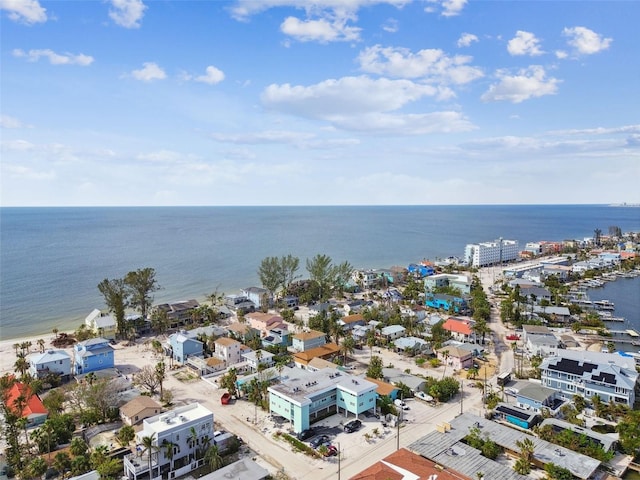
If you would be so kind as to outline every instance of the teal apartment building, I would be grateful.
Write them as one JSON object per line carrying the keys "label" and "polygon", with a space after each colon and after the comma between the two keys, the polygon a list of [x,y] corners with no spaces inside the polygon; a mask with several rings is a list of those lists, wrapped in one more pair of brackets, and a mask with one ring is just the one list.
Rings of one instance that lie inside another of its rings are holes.
{"label": "teal apartment building", "polygon": [[366,411],[375,409],[377,395],[376,391],[377,385],[361,377],[351,375],[334,368],[326,368],[313,372],[302,369],[294,369],[289,376],[280,383],[268,388],[269,394],[270,413],[281,416],[291,422],[293,431],[298,433],[309,428],[312,423],[331,414],[340,414],[346,417],[357,417]]}

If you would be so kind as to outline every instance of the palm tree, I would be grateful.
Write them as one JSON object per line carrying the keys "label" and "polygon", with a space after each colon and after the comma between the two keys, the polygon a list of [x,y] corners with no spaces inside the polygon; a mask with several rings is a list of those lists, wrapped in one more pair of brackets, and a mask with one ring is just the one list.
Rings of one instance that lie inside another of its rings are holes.
{"label": "palm tree", "polygon": [[444,379],[446,370],[447,363],[449,356],[449,350],[444,350],[442,353],[443,358],[444,356],[443,366],[444,366],[443,370],[443,374],[442,379]]}
{"label": "palm tree", "polygon": [[19,343],[15,343],[14,342],[13,347],[15,349],[15,353],[17,357],[18,355],[18,351],[20,347],[20,344]]}
{"label": "palm tree", "polygon": [[346,366],[347,362],[347,356],[353,353],[355,348],[355,341],[352,336],[353,335],[349,335],[344,338],[342,343],[340,347],[340,350],[343,355],[343,365]]}
{"label": "palm tree", "polygon": [[164,398],[163,397],[163,383],[166,377],[166,370],[164,362],[161,361],[156,364],[155,369],[155,374],[156,378],[158,381],[160,389],[160,399]]}
{"label": "palm tree", "polygon": [[190,448],[192,450],[189,456],[190,459],[195,459],[196,455],[195,456],[195,451],[197,444],[198,438],[198,434],[195,428],[191,427],[189,431],[189,436],[187,440]]}
{"label": "palm tree", "polygon": [[159,452],[159,447],[155,443],[155,432],[150,436],[145,436],[141,438],[142,450],[139,456],[143,456],[146,452],[148,456],[148,463],[150,479],[154,478],[153,474],[153,470],[152,460],[153,454]]}
{"label": "palm tree", "polygon": [[44,353],[45,349],[45,340],[43,339],[39,339],[38,338],[37,343],[40,349],[40,353]]}
{"label": "palm tree", "polygon": [[376,344],[375,331],[370,329],[367,333],[367,345],[370,349],[370,362],[373,355],[373,348]]}
{"label": "palm tree", "polygon": [[14,367],[15,371],[20,373],[23,378],[26,372],[29,368],[29,364],[26,359],[24,355],[20,354],[22,355],[19,355],[14,365]]}
{"label": "palm tree", "polygon": [[162,446],[164,449],[164,455],[170,462],[170,471],[173,471],[174,467],[173,459],[174,457],[174,449],[176,446],[176,444],[165,439],[166,440],[163,440]]}
{"label": "palm tree", "polygon": [[224,461],[222,457],[219,452],[217,445],[214,444],[208,448],[205,454],[205,460],[209,467],[211,472],[212,472],[221,468],[224,466]]}
{"label": "palm tree", "polygon": [[54,334],[56,339],[58,338],[58,334],[59,330],[57,328],[53,328],[52,331],[53,335]]}
{"label": "palm tree", "polygon": [[530,470],[530,465],[533,458],[533,454],[535,450],[535,446],[532,440],[528,438],[523,438],[525,439],[516,441],[516,445],[521,450],[521,455],[518,461],[514,467],[518,473],[524,474],[528,474]]}

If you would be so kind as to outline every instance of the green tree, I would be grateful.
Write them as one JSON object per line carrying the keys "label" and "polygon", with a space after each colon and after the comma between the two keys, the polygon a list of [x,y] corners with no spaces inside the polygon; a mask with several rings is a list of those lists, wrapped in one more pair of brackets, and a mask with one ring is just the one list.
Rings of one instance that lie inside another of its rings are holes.
{"label": "green tree", "polygon": [[117,331],[120,336],[126,334],[125,315],[126,308],[128,305],[128,289],[127,285],[123,279],[105,279],[97,285],[100,292],[104,296],[105,303],[111,313],[115,315]]}
{"label": "green tree", "polygon": [[71,469],[71,459],[69,455],[65,452],[60,452],[55,455],[54,459],[53,466],[59,474],[63,474]]}
{"label": "green tree", "polygon": [[224,466],[224,461],[222,457],[219,452],[217,445],[211,445],[207,450],[205,454],[205,463],[209,466],[210,472],[212,472],[221,468]]}
{"label": "green tree", "polygon": [[353,353],[355,349],[355,341],[352,335],[349,335],[344,338],[340,347],[340,351],[344,357],[343,365],[347,366],[347,359],[348,355]]}
{"label": "green tree", "polygon": [[635,455],[640,448],[640,411],[630,410],[616,426],[616,430],[619,435],[620,446],[625,453]]}
{"label": "green tree", "polygon": [[159,450],[159,448],[156,443],[155,436],[155,432],[150,436],[143,436],[141,439],[141,445],[142,449],[140,455],[141,456],[147,454],[148,458],[148,469],[150,473],[150,478],[155,478],[155,475],[153,475],[153,464],[152,462],[154,453],[156,457]]}
{"label": "green tree", "polygon": [[85,455],[88,449],[86,442],[80,437],[74,437],[71,442],[70,449],[71,453],[76,457]]}
{"label": "green tree", "polygon": [[514,468],[517,472],[525,475],[530,472],[530,466],[533,459],[533,454],[535,450],[535,446],[533,442],[530,438],[524,438],[524,439],[516,441],[516,445],[520,450],[520,456],[519,461],[521,460],[519,467],[517,461]]}
{"label": "green tree", "polygon": [[163,399],[164,393],[163,387],[163,383],[166,377],[166,368],[164,362],[161,361],[156,364],[155,369],[155,375],[157,380],[159,384],[160,392],[160,398]]}
{"label": "green tree", "polygon": [[373,356],[367,369],[366,376],[375,379],[381,379],[384,377],[383,372],[383,364],[382,359],[378,356]]}
{"label": "green tree", "polygon": [[101,479],[107,479],[111,478],[116,479],[122,477],[123,467],[123,463],[121,459],[115,458],[108,458],[103,462],[99,465],[98,465],[96,469],[99,474]]}
{"label": "green tree", "polygon": [[75,476],[81,475],[90,471],[92,467],[89,459],[87,456],[81,455],[82,456],[77,456],[72,460],[71,467],[71,474]]}
{"label": "green tree", "polygon": [[320,300],[324,299],[328,292],[327,291],[333,280],[332,261],[331,257],[319,254],[311,259],[307,259],[306,264],[306,268],[310,275],[311,280],[317,283],[320,289]]}
{"label": "green tree", "polygon": [[284,285],[285,279],[282,264],[278,257],[267,257],[262,260],[257,273],[263,287],[268,290],[271,295],[275,295],[280,287]]}
{"label": "green tree", "polygon": [[574,477],[570,470],[567,469],[554,464],[553,462],[548,462],[550,463],[545,464],[544,469],[547,474],[547,480],[572,480]]}
{"label": "green tree", "polygon": [[152,294],[160,288],[156,279],[156,273],[154,268],[148,268],[139,269],[135,271],[128,272],[124,279],[124,282],[128,290],[129,296],[129,304],[140,311],[143,319],[147,319],[147,312],[153,301]]}
{"label": "green tree", "polygon": [[237,372],[235,368],[230,368],[227,373],[221,377],[220,382],[220,387],[227,389],[228,393],[233,397],[237,397]]}
{"label": "green tree", "polygon": [[292,283],[300,277],[298,273],[299,267],[300,262],[298,257],[295,257],[290,254],[286,256],[281,258],[281,264],[284,281],[284,288],[288,288]]}
{"label": "green tree", "polygon": [[43,476],[47,470],[48,466],[46,461],[40,457],[34,457],[29,463],[25,472],[23,472],[23,477],[28,478],[39,478]]}
{"label": "green tree", "polygon": [[127,446],[135,437],[135,430],[132,426],[128,425],[124,425],[118,432],[117,437],[118,442],[123,446]]}
{"label": "green tree", "polygon": [[174,462],[173,462],[176,445],[175,443],[165,440],[164,440],[162,444],[164,456],[169,460],[170,464],[170,470],[174,470]]}
{"label": "green tree", "polygon": [[14,370],[15,372],[19,372],[21,377],[25,377],[26,372],[29,368],[29,364],[25,356],[21,354],[22,355],[19,355],[15,363],[14,364]]}

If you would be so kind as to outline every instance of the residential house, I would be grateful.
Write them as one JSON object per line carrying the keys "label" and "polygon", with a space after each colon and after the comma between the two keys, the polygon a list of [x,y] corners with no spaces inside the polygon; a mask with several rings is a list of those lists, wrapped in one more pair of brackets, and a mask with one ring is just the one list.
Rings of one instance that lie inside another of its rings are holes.
{"label": "residential house", "polygon": [[476,336],[473,330],[475,323],[471,318],[464,318],[450,317],[443,323],[443,328],[451,334],[454,339],[464,342],[476,342]]}
{"label": "residential house", "polygon": [[[214,416],[212,412],[202,405],[196,403],[180,407],[165,413],[144,419],[142,429],[136,433],[137,452],[126,456],[124,460],[124,476],[129,480],[134,480],[159,477],[166,478],[176,478],[186,474],[205,463],[204,458],[205,449],[214,439]],[[144,437],[151,438],[154,448],[149,451],[145,451],[142,446]],[[149,455],[151,455],[152,476],[149,475]]]}
{"label": "residential house", "polygon": [[48,416],[48,411],[43,404],[39,396],[35,394],[29,385],[18,381],[16,381],[9,387],[7,392],[3,392],[3,399],[6,399],[5,404],[13,413],[21,418],[25,418],[28,426],[35,426],[43,424],[46,420]]}
{"label": "residential house", "polygon": [[365,324],[365,320],[362,314],[354,314],[348,315],[337,321],[342,327],[344,332],[349,332],[357,325],[361,326]]}
{"label": "residential house", "polygon": [[425,305],[429,307],[450,312],[459,313],[463,313],[468,309],[468,305],[466,299],[460,297],[444,294],[439,294],[427,293],[425,296]]}
{"label": "residential house", "polygon": [[415,392],[424,391],[426,384],[426,380],[421,377],[407,373],[399,369],[383,367],[383,381],[397,385],[402,384],[407,386],[411,391]]}
{"label": "residential house", "polygon": [[544,265],[543,268],[543,272],[542,272],[545,277],[553,276],[557,276],[561,281],[567,281],[573,269],[569,266],[561,265]]}
{"label": "residential house", "polygon": [[415,354],[420,353],[430,353],[429,350],[431,346],[429,342],[423,339],[416,337],[411,336],[407,337],[402,337],[395,340],[394,343],[396,351],[407,353]]}
{"label": "residential house", "polygon": [[262,344],[264,347],[275,346],[283,346],[285,347],[289,345],[289,341],[290,335],[287,326],[283,322],[282,326],[272,328],[268,331],[266,336],[262,338]]}
{"label": "residential house", "polygon": [[366,344],[369,333],[374,328],[370,325],[357,325],[352,329],[351,334],[356,344],[361,345]]}
{"label": "residential house", "polygon": [[249,347],[234,339],[226,337],[222,337],[214,340],[214,345],[215,349],[212,355],[213,356],[220,359],[224,362],[225,367],[230,367],[243,361],[243,354],[253,351]]}
{"label": "residential house", "polygon": [[267,289],[259,287],[249,287],[242,290],[242,295],[246,297],[248,300],[254,304],[256,309],[268,308],[272,306],[273,301],[273,297]]}
{"label": "residential house", "polygon": [[36,353],[30,354],[27,358],[29,365],[29,373],[35,378],[43,378],[50,374],[58,375],[64,379],[68,378],[71,373],[71,357],[65,350],[48,350],[43,353]]}
{"label": "residential house", "polygon": [[226,307],[235,312],[244,314],[249,312],[253,312],[256,308],[256,304],[249,300],[246,296],[242,295],[226,295],[224,301]]}
{"label": "residential house", "polygon": [[295,351],[300,352],[308,350],[319,347],[327,343],[326,338],[326,334],[323,332],[312,330],[304,332],[293,335],[292,340],[292,349]]}
{"label": "residential house", "polygon": [[459,370],[472,366],[473,362],[473,354],[468,350],[451,345],[449,345],[436,350],[437,358],[444,364],[454,369],[452,370]]}
{"label": "residential house", "polygon": [[283,318],[279,315],[260,312],[250,312],[245,315],[245,320],[250,327],[260,332],[261,337],[265,337],[271,329],[280,328],[287,328]]}
{"label": "residential house", "polygon": [[526,344],[528,335],[534,334],[535,335],[542,335],[547,336],[554,337],[554,333],[547,327],[542,325],[530,325],[526,324],[522,326],[523,333],[522,338],[523,343]]}
{"label": "residential house", "polygon": [[398,304],[403,300],[403,296],[397,288],[389,288],[382,293],[382,298],[385,302],[393,304]]}
{"label": "residential house", "polygon": [[258,464],[249,457],[245,457],[199,478],[199,480],[223,480],[244,478],[254,480],[264,480],[271,477],[270,472]]}
{"label": "residential house", "polygon": [[397,339],[405,335],[406,328],[401,325],[388,325],[390,326],[383,327],[380,332],[380,336],[384,341],[388,342],[392,342]]}
{"label": "residential house", "polygon": [[530,383],[523,387],[519,388],[516,397],[516,405],[520,408],[542,414],[545,409],[555,415],[559,409],[565,402],[560,398],[557,391],[536,383]]}
{"label": "residential house", "polygon": [[539,413],[521,408],[508,403],[499,402],[496,406],[493,411],[494,418],[513,424],[524,429],[529,429],[540,423],[541,417]]}
{"label": "residential house", "polygon": [[551,301],[551,294],[548,289],[536,286],[531,286],[529,287],[521,287],[520,292],[521,296],[525,297],[534,303],[538,302],[538,303],[542,300]]}
{"label": "residential house", "polygon": [[191,300],[160,304],[155,306],[154,309],[159,312],[164,312],[169,322],[170,328],[176,328],[185,324],[191,322],[194,310],[198,309],[200,305],[198,301],[192,298]]}
{"label": "residential house", "polygon": [[250,369],[255,372],[260,369],[269,368],[275,365],[274,358],[274,354],[269,352],[265,350],[260,350],[254,351],[252,350],[242,354],[243,360],[247,362]]}
{"label": "residential house", "polygon": [[329,313],[333,309],[335,305],[329,302],[325,302],[321,303],[317,303],[308,307],[309,317],[314,317],[322,313]]}
{"label": "residential house", "polygon": [[94,309],[85,319],[85,325],[89,331],[100,337],[110,339],[115,339],[117,332],[117,324],[115,318],[111,315],[102,313],[99,309]]}
{"label": "residential house", "polygon": [[544,318],[548,317],[554,323],[567,323],[571,321],[571,314],[568,307],[560,306],[543,306],[533,305],[533,313],[539,317]]}
{"label": "residential house", "polygon": [[364,309],[373,305],[372,301],[360,299],[357,299],[350,302],[346,303],[343,307],[344,312],[349,315],[360,313]]}
{"label": "residential house", "polygon": [[[541,423],[540,427],[550,426],[555,432],[559,433],[568,430],[573,432],[581,437],[583,436],[593,443],[602,447],[604,452],[611,452],[615,453],[615,447],[617,443],[617,438],[607,434],[597,432],[589,428],[582,427],[560,419],[554,418],[546,418]],[[615,475],[620,475],[623,473],[621,472]]]}
{"label": "residential house", "polygon": [[287,295],[282,298],[282,304],[287,308],[291,308],[296,309],[297,306],[298,308],[299,302],[299,297],[292,295]]}
{"label": "residential house", "polygon": [[127,425],[134,426],[140,424],[145,419],[160,414],[162,411],[162,407],[160,404],[150,397],[145,395],[140,395],[120,407],[120,415],[123,421]]}
{"label": "residential house", "polygon": [[451,468],[445,468],[441,465],[425,458],[404,448],[400,448],[391,454],[355,475],[349,478],[352,480],[406,480],[413,479],[436,480],[468,480],[475,479],[475,476],[466,476]]}
{"label": "residential house", "polygon": [[368,381],[373,383],[377,385],[376,392],[378,395],[378,397],[386,397],[393,401],[399,397],[401,391],[399,387],[390,383],[381,380],[368,377],[363,377]]}
{"label": "residential house", "polygon": [[545,358],[540,366],[542,385],[557,390],[561,399],[570,400],[576,393],[586,398],[590,398],[596,395],[605,403],[613,402],[633,407],[635,400],[635,391],[639,374],[636,370],[635,359],[621,355],[587,351],[558,350],[556,356]]}
{"label": "residential house", "polygon": [[325,368],[337,368],[335,363],[332,362],[319,357],[315,357],[310,360],[305,369],[311,371],[316,371],[321,370]]}
{"label": "residential house", "polygon": [[449,287],[458,289],[462,295],[469,295],[470,293],[472,281],[469,276],[461,274],[438,274],[436,275],[429,276],[424,279],[424,286],[430,291],[432,291],[437,288]]}
{"label": "residential house", "polygon": [[203,357],[204,346],[202,342],[196,339],[196,335],[188,331],[182,330],[172,334],[168,337],[167,342],[169,344],[171,357],[177,362],[184,365],[189,357]]}
{"label": "residential house", "polygon": [[445,468],[454,468],[466,476],[475,479],[477,472],[483,472],[486,479],[515,480],[528,480],[530,476],[516,473],[511,464],[489,459],[481,454],[479,450],[470,447],[462,441],[473,427],[479,429],[483,438],[489,438],[511,457],[519,457],[521,450],[518,444],[526,438],[533,442],[532,464],[542,470],[546,464],[551,463],[569,470],[574,477],[585,480],[591,478],[596,472],[601,462],[590,457],[535,437],[526,432],[466,412],[450,420],[444,428],[442,424],[434,431],[411,443],[408,448],[418,454],[435,462]]}
{"label": "residential house", "polygon": [[86,374],[95,371],[114,367],[114,350],[107,339],[99,337],[76,343],[73,348],[73,368],[72,370],[75,375]]}
{"label": "residential house", "polygon": [[556,355],[560,342],[555,336],[532,334],[530,333],[527,337],[525,346],[529,354],[533,356],[547,357],[548,356]]}
{"label": "residential house", "polygon": [[259,331],[254,329],[247,324],[238,322],[234,322],[226,326],[226,330],[229,337],[233,338],[242,342],[247,343],[254,338],[259,337],[260,333]]}
{"label": "residential house", "polygon": [[303,369],[307,369],[311,360],[315,358],[321,358],[327,360],[329,360],[339,354],[340,350],[339,346],[336,344],[331,342],[318,347],[295,353],[293,359],[296,367]]}
{"label": "residential house", "polygon": [[270,414],[280,415],[291,422],[292,430],[296,433],[308,429],[311,423],[334,413],[343,414],[346,418],[350,415],[357,417],[366,411],[372,411],[375,407],[377,385],[360,377],[350,375],[333,368],[327,368],[316,372],[298,370],[280,383],[268,387],[269,397],[269,408]]}

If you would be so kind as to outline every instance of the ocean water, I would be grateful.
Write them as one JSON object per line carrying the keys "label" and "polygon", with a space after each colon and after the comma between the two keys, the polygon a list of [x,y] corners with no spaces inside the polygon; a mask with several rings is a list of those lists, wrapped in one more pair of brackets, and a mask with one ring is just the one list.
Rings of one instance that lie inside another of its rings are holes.
{"label": "ocean water", "polygon": [[305,262],[317,254],[327,254],[336,262],[349,261],[355,268],[385,268],[438,257],[462,256],[466,244],[503,238],[519,240],[522,245],[528,241],[591,237],[596,227],[606,233],[610,225],[617,225],[624,231],[640,231],[640,209],[611,207],[603,205],[557,206],[530,206],[450,206],[232,207],[0,208],[0,337],[4,339],[51,332],[52,328],[68,329],[77,327],[93,308],[105,309],[105,305],[96,285],[105,278],[121,278],[129,271],[146,267],[155,268],[162,289],[155,294],[156,302],[203,298],[213,291],[237,293],[240,288],[259,285],[257,270],[263,257],[291,254],[300,258],[300,274],[306,275]]}

